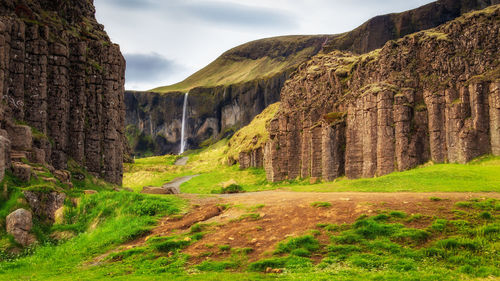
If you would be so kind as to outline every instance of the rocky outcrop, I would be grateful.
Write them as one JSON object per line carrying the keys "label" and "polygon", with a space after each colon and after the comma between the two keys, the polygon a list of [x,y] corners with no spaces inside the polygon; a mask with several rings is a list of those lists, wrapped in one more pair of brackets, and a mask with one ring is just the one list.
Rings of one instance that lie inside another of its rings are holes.
{"label": "rocky outcrop", "polygon": [[81,0],[64,1],[60,0],[5,0],[0,3],[0,97],[3,103],[0,113],[1,127],[7,131],[13,149],[20,151],[40,161],[45,161],[58,169],[66,169],[68,160],[72,158],[85,167],[92,173],[114,183],[121,183],[124,137],[124,106],[123,102],[125,62],[117,45],[111,43],[102,26],[96,22],[92,2]]}
{"label": "rocky outcrop", "polygon": [[15,241],[23,246],[28,246],[36,241],[34,236],[30,232],[33,225],[31,212],[23,209],[19,209],[9,214],[6,218],[6,231],[13,236]]}
{"label": "rocky outcrop", "polygon": [[66,198],[66,194],[62,193],[55,192],[35,191],[24,191],[23,193],[35,215],[41,218],[47,218],[52,221],[56,220],[55,219],[55,215],[56,211],[62,207]]}
{"label": "rocky outcrop", "polygon": [[271,139],[266,145],[264,155],[266,174],[270,181],[310,177],[331,180],[344,174],[349,178],[372,177],[409,169],[428,161],[462,163],[488,153],[499,155],[500,133],[499,115],[500,83],[500,43],[500,4],[481,11],[468,14],[437,28],[407,36],[397,41],[390,41],[381,49],[362,55],[337,51],[318,55],[303,65],[299,69],[285,85],[281,95],[281,110],[268,127]]}

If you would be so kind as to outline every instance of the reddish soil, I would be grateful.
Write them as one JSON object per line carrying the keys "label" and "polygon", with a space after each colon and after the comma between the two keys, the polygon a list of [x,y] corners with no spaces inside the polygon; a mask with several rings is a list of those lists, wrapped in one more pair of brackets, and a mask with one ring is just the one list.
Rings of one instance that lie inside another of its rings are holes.
{"label": "reddish soil", "polygon": [[[284,240],[288,237],[302,235],[313,229],[318,229],[317,223],[330,223],[335,224],[352,223],[363,214],[372,215],[382,211],[393,210],[403,211],[409,215],[416,214],[422,214],[425,218],[408,224],[414,227],[427,227],[435,215],[445,218],[450,218],[454,216],[455,202],[477,198],[500,198],[500,193],[304,193],[272,191],[266,192],[206,196],[192,195],[180,195],[191,201],[191,211],[181,218],[163,218],[150,235],[139,239],[123,246],[127,248],[141,246],[148,238],[156,236],[164,236],[188,232],[190,227],[197,222],[211,225],[205,231],[204,237],[183,251],[192,257],[190,262],[196,264],[208,258],[215,259],[227,258],[231,253],[219,251],[219,245],[228,245],[232,248],[250,248],[254,250],[248,255],[250,262],[271,254],[277,243]],[[312,202],[330,202],[332,207],[313,207]],[[261,218],[241,217],[250,213],[259,214]],[[441,198],[441,201],[432,201],[431,197]],[[327,236],[319,238],[327,241]]]}

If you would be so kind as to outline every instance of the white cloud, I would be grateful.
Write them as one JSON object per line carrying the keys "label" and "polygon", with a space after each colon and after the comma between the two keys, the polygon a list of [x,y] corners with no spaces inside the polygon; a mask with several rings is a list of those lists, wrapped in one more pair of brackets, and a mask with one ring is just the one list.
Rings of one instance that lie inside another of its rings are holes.
{"label": "white cloud", "polygon": [[[408,0],[404,1],[390,0],[310,0],[306,1],[290,0],[121,0],[95,0],[98,20],[104,25],[112,40],[120,45],[124,54],[157,54],[158,62],[165,61],[169,70],[155,72],[155,79],[141,79],[140,67],[129,68],[127,85],[128,89],[144,90],[178,82],[208,64],[225,51],[238,45],[249,41],[272,36],[296,34],[333,34],[349,31],[375,15],[408,10],[430,2],[429,0]],[[146,67],[143,72],[149,73]]]}

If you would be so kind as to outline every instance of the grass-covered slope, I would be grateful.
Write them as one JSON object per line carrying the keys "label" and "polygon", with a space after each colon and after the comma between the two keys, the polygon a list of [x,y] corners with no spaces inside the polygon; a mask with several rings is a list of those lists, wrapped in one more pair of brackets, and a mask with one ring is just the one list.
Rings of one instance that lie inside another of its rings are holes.
{"label": "grass-covered slope", "polygon": [[279,102],[269,106],[260,114],[256,116],[250,124],[242,128],[229,140],[228,145],[227,158],[238,161],[240,151],[241,152],[247,152],[263,146],[269,139],[269,133],[266,128],[268,124],[274,117],[279,109],[280,104]]}
{"label": "grass-covered slope", "polygon": [[270,38],[254,41],[244,44],[228,51],[222,55],[210,64],[181,82],[173,85],[156,88],[150,91],[159,93],[178,92],[186,92],[193,88],[221,86],[234,84],[272,77],[276,75],[295,68],[300,64],[319,52],[322,46],[330,36],[322,35],[314,35],[310,36],[286,36]]}

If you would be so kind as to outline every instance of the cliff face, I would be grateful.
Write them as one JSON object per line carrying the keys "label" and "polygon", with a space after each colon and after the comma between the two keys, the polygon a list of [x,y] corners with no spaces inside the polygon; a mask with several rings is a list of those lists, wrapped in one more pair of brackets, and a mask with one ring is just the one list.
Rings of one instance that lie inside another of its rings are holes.
{"label": "cliff face", "polygon": [[[123,100],[125,63],[118,46],[111,43],[102,25],[98,24],[94,16],[95,11],[92,1],[84,0],[3,0],[0,4],[0,95],[2,99],[1,118],[2,135],[10,141],[13,150],[20,150],[32,160],[49,163],[57,169],[65,169],[70,158],[85,166],[88,171],[114,183],[121,183],[124,137],[124,105]],[[18,139],[24,140],[27,144],[19,145]]]}
{"label": "cliff face", "polygon": [[[271,104],[279,100],[279,93],[289,74],[285,73],[270,78],[228,86],[222,86],[211,88],[195,88],[190,91],[188,99],[186,136],[189,149],[197,148],[205,141],[214,141],[233,133],[234,131],[251,122],[253,118]],[[132,144],[132,148],[137,155],[143,155],[149,152],[156,154],[179,153],[180,145],[183,103],[185,94],[180,92],[165,94],[126,91],[125,96],[127,133]]]}
{"label": "cliff face", "polygon": [[441,0],[407,12],[381,16],[371,19],[353,31],[341,35],[305,36],[290,36],[264,39],[248,43],[230,50],[208,66],[178,84],[158,88],[152,91],[165,93],[164,95],[152,93],[126,92],[126,120],[129,142],[136,155],[178,153],[180,145],[180,138],[183,94],[190,89],[189,101],[188,143],[190,148],[197,148],[201,143],[210,139],[215,140],[227,135],[227,131],[235,131],[248,123],[267,106],[280,100],[280,93],[284,84],[290,73],[297,69],[298,65],[319,52],[328,52],[332,50],[346,50],[358,53],[364,53],[382,47],[388,40],[400,38],[407,34],[434,27],[453,19],[468,11],[485,8],[499,0]]}
{"label": "cliff face", "polygon": [[349,178],[372,177],[409,169],[431,160],[437,163],[450,162],[464,163],[478,156],[490,153],[500,156],[500,43],[500,4],[467,15],[434,29],[410,35],[396,41],[390,41],[381,49],[360,56],[338,51],[318,55],[303,65],[299,69],[285,85],[281,95],[281,107],[277,117],[269,124],[270,140],[265,146],[264,159],[267,176],[270,181],[310,177],[331,180],[344,174]]}
{"label": "cliff face", "polygon": [[366,22],[361,26],[350,32],[338,35],[328,41],[323,50],[323,54],[336,50],[348,51],[359,54],[365,53],[382,47],[387,41],[397,39],[419,31],[433,28],[452,20],[460,16],[465,13],[475,10],[482,9],[495,4],[500,4],[500,0],[440,0],[415,9],[403,12],[378,16]]}

